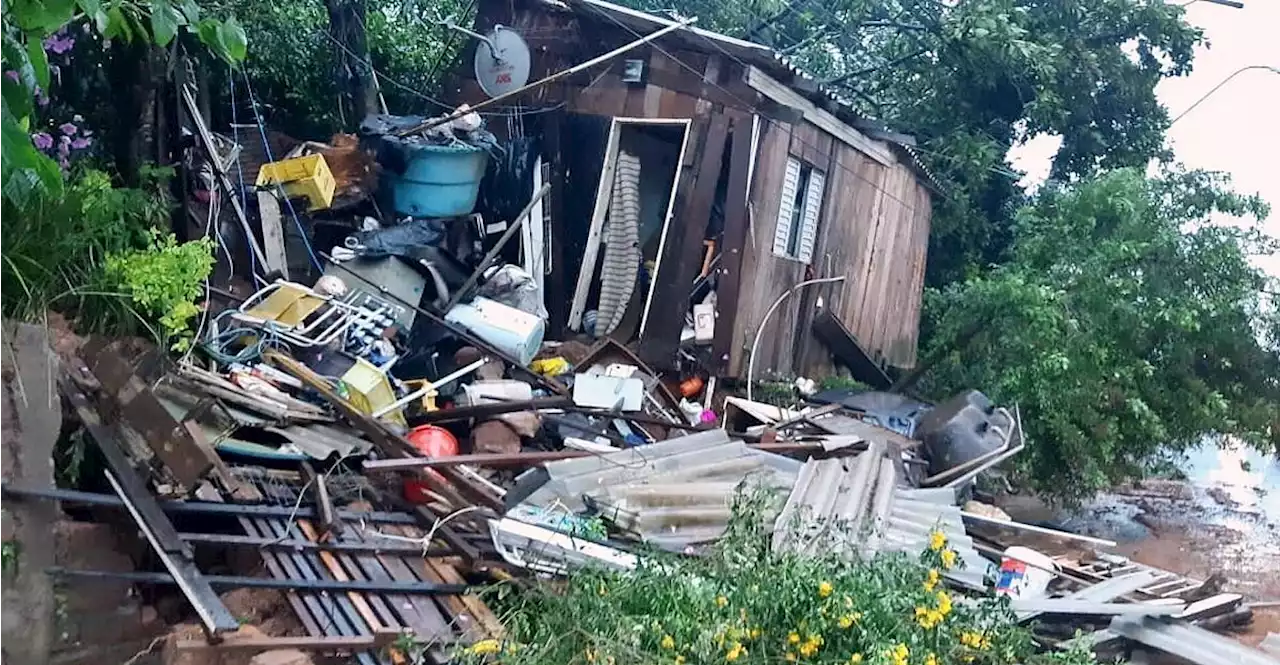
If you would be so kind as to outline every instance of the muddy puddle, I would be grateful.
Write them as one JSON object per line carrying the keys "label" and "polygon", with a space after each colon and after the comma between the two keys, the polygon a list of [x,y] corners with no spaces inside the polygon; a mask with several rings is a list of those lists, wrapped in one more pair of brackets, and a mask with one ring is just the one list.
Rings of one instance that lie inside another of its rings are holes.
{"label": "muddy puddle", "polygon": [[[1076,510],[1058,512],[1024,498],[1005,508],[1017,519],[1047,522],[1075,532],[1115,540],[1119,546],[1108,551],[1176,573],[1203,580],[1216,573],[1225,577],[1224,589],[1243,593],[1249,601],[1280,601],[1280,497],[1280,460],[1241,445],[1218,446],[1205,444],[1190,452],[1181,466],[1187,480],[1151,480],[1103,494]],[[1241,640],[1255,645],[1268,631],[1280,631],[1280,610],[1270,609],[1256,611],[1254,624]]]}

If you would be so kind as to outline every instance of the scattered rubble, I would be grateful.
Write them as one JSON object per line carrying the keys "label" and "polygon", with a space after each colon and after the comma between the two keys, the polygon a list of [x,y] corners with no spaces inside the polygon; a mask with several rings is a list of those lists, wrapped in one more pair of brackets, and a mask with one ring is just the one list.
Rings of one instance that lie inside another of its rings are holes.
{"label": "scattered rubble", "polygon": [[[436,118],[377,116],[365,120],[359,136],[304,143],[261,168],[254,185],[233,182],[226,165],[239,158],[240,145],[211,133],[185,94],[199,140],[191,156],[219,177],[202,182],[202,200],[227,200],[236,218],[219,228],[241,233],[210,284],[192,351],[176,356],[101,337],[31,352],[33,329],[5,333],[22,366],[6,372],[6,540],[11,506],[108,524],[123,545],[82,543],[70,557],[43,560],[23,585],[100,585],[135,595],[143,627],[171,620],[161,660],[168,665],[308,665],[329,654],[362,664],[447,661],[457,650],[502,640],[505,628],[477,591],[487,582],[570,575],[587,566],[632,571],[653,548],[696,557],[723,537],[744,487],[763,488],[773,551],[869,558],[884,553],[917,553],[944,537],[956,562],[938,578],[960,598],[1004,594],[1046,650],[1084,640],[1104,658],[1140,643],[1204,664],[1231,650],[1233,662],[1275,662],[1209,631],[1236,628],[1251,617],[1247,601],[1214,578],[1192,580],[1106,552],[1116,542],[1016,521],[997,508],[970,499],[974,481],[1024,450],[1021,412],[973,390],[934,406],[890,391],[889,355],[913,365],[915,319],[873,310],[893,327],[835,308],[839,292],[818,290],[788,314],[792,329],[773,331],[765,322],[800,286],[843,283],[844,276],[797,280],[760,318],[736,317],[767,277],[742,273],[747,208],[756,199],[744,150],[757,150],[749,125],[729,116],[687,121],[609,120],[604,159],[571,179],[559,147],[524,161],[511,157],[520,137],[494,135],[469,107]],[[48,470],[10,475],[10,413],[54,439],[61,404],[93,454],[84,478],[57,486]],[[843,137],[836,142],[897,170],[914,193],[920,175],[897,143],[865,137],[753,65],[745,79]],[[791,377],[771,403],[753,400],[752,367],[785,357],[810,365],[839,362],[882,391],[819,390],[814,379]],[[783,234],[773,254],[809,264],[818,199],[783,215],[809,227]],[[784,144],[757,167],[798,171]],[[256,291],[236,293],[226,288],[241,267],[257,281]],[[824,186],[813,172],[795,205]]]}

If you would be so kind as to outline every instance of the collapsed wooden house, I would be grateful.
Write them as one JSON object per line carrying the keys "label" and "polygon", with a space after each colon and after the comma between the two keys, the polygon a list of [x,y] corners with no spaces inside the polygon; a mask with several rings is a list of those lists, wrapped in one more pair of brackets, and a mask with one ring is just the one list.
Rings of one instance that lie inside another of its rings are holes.
{"label": "collapsed wooden house", "polygon": [[[714,321],[706,364],[720,376],[745,376],[751,347],[756,344],[755,373],[821,376],[863,352],[875,362],[909,369],[915,362],[933,185],[912,151],[910,138],[874,127],[764,46],[690,27],[666,34],[602,64],[555,81],[519,98],[521,107],[507,107],[508,122],[489,120],[495,133],[538,137],[536,149],[553,190],[528,240],[545,249],[535,267],[543,279],[551,335],[585,329],[637,344],[641,357],[658,367],[671,366],[692,308],[714,289],[714,307],[694,307],[694,329],[705,332]],[[673,21],[598,0],[480,0],[475,31],[511,30],[523,37],[532,54],[529,81],[557,73],[671,25]],[[488,98],[476,77],[487,76],[468,63],[455,74],[452,101],[475,104]],[[843,335],[845,343],[823,344],[812,332],[816,320],[825,327],[824,339]],[[844,277],[796,289],[809,279]],[[837,362],[828,346],[842,347]]]}

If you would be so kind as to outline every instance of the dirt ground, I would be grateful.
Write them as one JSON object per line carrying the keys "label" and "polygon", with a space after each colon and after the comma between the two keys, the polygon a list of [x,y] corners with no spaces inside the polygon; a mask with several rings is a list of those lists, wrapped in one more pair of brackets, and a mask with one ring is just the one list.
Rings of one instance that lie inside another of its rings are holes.
{"label": "dirt ground", "polygon": [[[1280,515],[1275,514],[1268,488],[1217,481],[1210,482],[1151,480],[1098,496],[1088,504],[1074,511],[1057,510],[1032,496],[1005,496],[999,503],[1014,519],[1055,525],[1068,530],[1117,541],[1119,546],[1103,550],[1178,574],[1202,580],[1219,573],[1227,579],[1223,589],[1244,594],[1247,602],[1280,602]],[[1250,630],[1234,636],[1241,641],[1254,647],[1270,632],[1280,632],[1280,607],[1256,608]]]}

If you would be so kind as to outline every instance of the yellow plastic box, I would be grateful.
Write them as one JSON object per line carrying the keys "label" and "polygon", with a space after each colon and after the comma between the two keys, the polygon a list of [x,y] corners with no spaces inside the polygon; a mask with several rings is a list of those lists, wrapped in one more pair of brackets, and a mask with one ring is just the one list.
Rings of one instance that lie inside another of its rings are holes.
{"label": "yellow plastic box", "polygon": [[264,164],[259,171],[256,186],[262,188],[280,184],[289,198],[300,197],[307,197],[311,211],[328,208],[332,203],[336,188],[336,182],[323,156],[318,153],[301,157]]}

